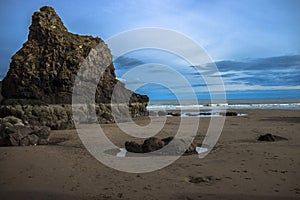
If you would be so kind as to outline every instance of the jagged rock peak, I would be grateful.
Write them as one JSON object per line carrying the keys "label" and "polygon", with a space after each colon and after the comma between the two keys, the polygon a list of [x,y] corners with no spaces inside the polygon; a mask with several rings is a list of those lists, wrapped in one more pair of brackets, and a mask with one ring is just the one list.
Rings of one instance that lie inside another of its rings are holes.
{"label": "jagged rock peak", "polygon": [[[82,64],[90,53],[94,56],[86,67],[93,70],[92,72],[95,76],[99,75],[100,77],[95,93],[96,111],[98,119],[100,123],[109,123],[115,121],[112,112],[113,106],[111,106],[112,95],[116,88],[119,89],[115,93],[120,104],[128,103],[128,97],[130,97],[129,108],[116,105],[119,113],[118,119],[128,118],[128,108],[132,117],[148,115],[146,107],[149,99],[146,95],[139,95],[125,88],[123,84],[116,79],[115,71],[110,50],[103,40],[99,37],[85,36],[74,34],[68,31],[59,17],[52,7],[46,6],[41,8],[39,12],[35,12],[32,17],[32,23],[30,26],[28,39],[18,51],[12,56],[9,70],[2,82],[2,91],[3,99],[0,103],[0,117],[14,116],[27,121],[32,125],[37,125],[48,126],[54,129],[64,129],[74,127],[72,112],[72,97],[76,74],[81,68]],[[81,90],[76,91],[75,95],[80,97],[76,103],[85,103],[89,93],[89,88],[88,81],[82,81]],[[88,122],[95,121],[94,117],[89,117],[89,107],[83,108],[79,107],[81,118]]]}
{"label": "jagged rock peak", "polygon": [[30,31],[28,36],[28,40],[36,40],[40,41],[42,37],[44,37],[48,35],[50,30],[50,32],[55,31],[68,31],[66,27],[64,25],[62,21],[53,8],[49,6],[43,6],[45,7],[41,7],[39,12],[35,12],[32,16],[32,23],[30,27],[29,28]]}
{"label": "jagged rock peak", "polygon": [[[133,93],[125,88],[123,84],[118,82],[116,78],[115,71],[110,50],[103,40],[98,37],[86,36],[77,35],[67,31],[60,18],[56,13],[53,8],[47,6],[41,8],[39,12],[35,12],[32,17],[32,23],[30,26],[28,39],[23,45],[12,57],[9,70],[2,83],[2,93],[4,100],[0,103],[8,105],[16,104],[71,104],[73,91],[74,81],[81,64],[89,54],[91,50],[96,48],[94,61],[90,63],[88,67],[95,70],[94,74],[102,74],[99,82],[95,96],[96,103],[110,103],[113,91],[116,85],[120,86],[120,91],[118,94],[118,99],[126,101],[127,95],[131,96],[131,103],[141,103],[145,106],[149,99],[145,96]],[[103,73],[101,67],[99,67],[100,62],[108,65]],[[84,100],[87,89],[82,89],[80,95]]]}

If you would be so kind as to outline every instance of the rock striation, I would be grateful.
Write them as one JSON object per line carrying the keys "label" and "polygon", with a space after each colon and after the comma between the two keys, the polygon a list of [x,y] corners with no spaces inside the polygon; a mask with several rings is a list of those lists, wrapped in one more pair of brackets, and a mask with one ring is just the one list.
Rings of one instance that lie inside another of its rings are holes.
{"label": "rock striation", "polygon": [[[112,115],[111,101],[112,93],[115,87],[118,86],[118,103],[124,103],[129,105],[131,117],[143,116],[148,114],[146,107],[149,100],[147,96],[137,94],[125,88],[124,84],[118,81],[116,78],[111,52],[103,40],[98,37],[86,36],[82,36],[68,32],[62,21],[53,8],[48,6],[43,6],[39,11],[34,13],[32,17],[32,23],[29,28],[28,40],[22,45],[24,46],[12,56],[9,70],[2,82],[2,94],[3,98],[0,108],[1,117],[17,114],[17,117],[26,120],[30,123],[45,125],[57,129],[72,128],[72,113],[71,108],[73,87],[76,76],[81,64],[94,48],[98,48],[102,54],[97,56],[97,62],[109,64],[104,70],[97,85],[95,96],[96,108],[99,121],[103,123],[114,122]],[[130,96],[130,101],[126,100],[128,96]],[[100,63],[94,63],[95,66]]]}

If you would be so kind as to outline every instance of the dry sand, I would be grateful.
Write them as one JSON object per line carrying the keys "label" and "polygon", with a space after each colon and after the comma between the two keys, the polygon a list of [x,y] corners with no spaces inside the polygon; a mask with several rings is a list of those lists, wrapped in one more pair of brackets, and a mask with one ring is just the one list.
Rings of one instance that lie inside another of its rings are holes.
{"label": "dry sand", "polygon": [[[172,164],[160,170],[148,173],[134,174],[117,171],[104,165],[92,157],[84,147],[78,137],[75,130],[63,131],[52,131],[51,141],[60,143],[54,145],[21,147],[0,147],[0,199],[90,199],[96,200],[107,199],[182,199],[186,200],[193,199],[300,199],[300,115],[300,111],[284,110],[235,110],[240,113],[245,113],[249,116],[237,117],[227,117],[225,125],[221,136],[213,151],[205,158],[199,159],[197,155],[183,156]],[[116,144],[122,147],[129,136],[122,134],[115,124],[108,124],[103,126],[108,137]],[[180,117],[173,117],[168,119],[166,124],[159,137],[170,136],[177,130]],[[288,141],[268,142],[257,142],[258,135],[269,133],[288,138]],[[201,119],[201,125],[198,132],[197,140],[201,141],[201,134],[205,133],[210,118]],[[137,124],[147,124],[148,119],[139,119]],[[206,180],[197,184],[197,178]],[[194,179],[196,183],[189,182]]]}

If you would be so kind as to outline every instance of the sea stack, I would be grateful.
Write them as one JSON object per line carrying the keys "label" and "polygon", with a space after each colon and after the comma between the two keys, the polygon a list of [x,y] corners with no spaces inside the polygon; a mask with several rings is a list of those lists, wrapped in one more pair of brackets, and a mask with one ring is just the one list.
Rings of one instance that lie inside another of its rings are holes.
{"label": "sea stack", "polygon": [[[130,95],[131,97],[129,103],[130,113],[132,117],[142,116],[148,114],[146,107],[149,100],[147,96],[134,93],[125,88],[116,78],[111,52],[103,40],[98,37],[86,36],[82,36],[68,32],[62,21],[53,8],[48,6],[43,6],[39,11],[34,13],[32,17],[32,23],[29,28],[28,40],[22,45],[24,46],[12,56],[9,70],[2,82],[2,94],[3,98],[0,108],[0,117],[4,117],[9,115],[13,115],[34,124],[48,126],[54,129],[59,129],[72,128],[72,111],[71,106],[74,81],[81,64],[93,48],[98,47],[102,48],[103,56],[99,59],[105,59],[104,61],[111,63],[106,69],[98,84],[95,96],[96,107],[99,123],[106,123],[115,122],[111,112],[111,98],[115,85],[122,88],[118,89],[120,98]],[[84,107],[82,110],[84,116]]]}

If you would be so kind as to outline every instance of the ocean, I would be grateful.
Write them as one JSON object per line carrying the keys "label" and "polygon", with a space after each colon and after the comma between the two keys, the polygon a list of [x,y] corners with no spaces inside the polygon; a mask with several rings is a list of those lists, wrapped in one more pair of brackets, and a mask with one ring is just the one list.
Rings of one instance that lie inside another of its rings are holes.
{"label": "ocean", "polygon": [[283,99],[278,98],[274,99],[227,99],[225,103],[216,103],[212,104],[210,100],[206,100],[202,99],[197,101],[199,102],[195,104],[195,101],[185,100],[180,103],[176,100],[150,100],[148,107],[147,106],[148,110],[193,110],[198,109],[205,110],[209,110],[217,108],[234,109],[281,109],[296,110],[300,110],[300,98]]}

